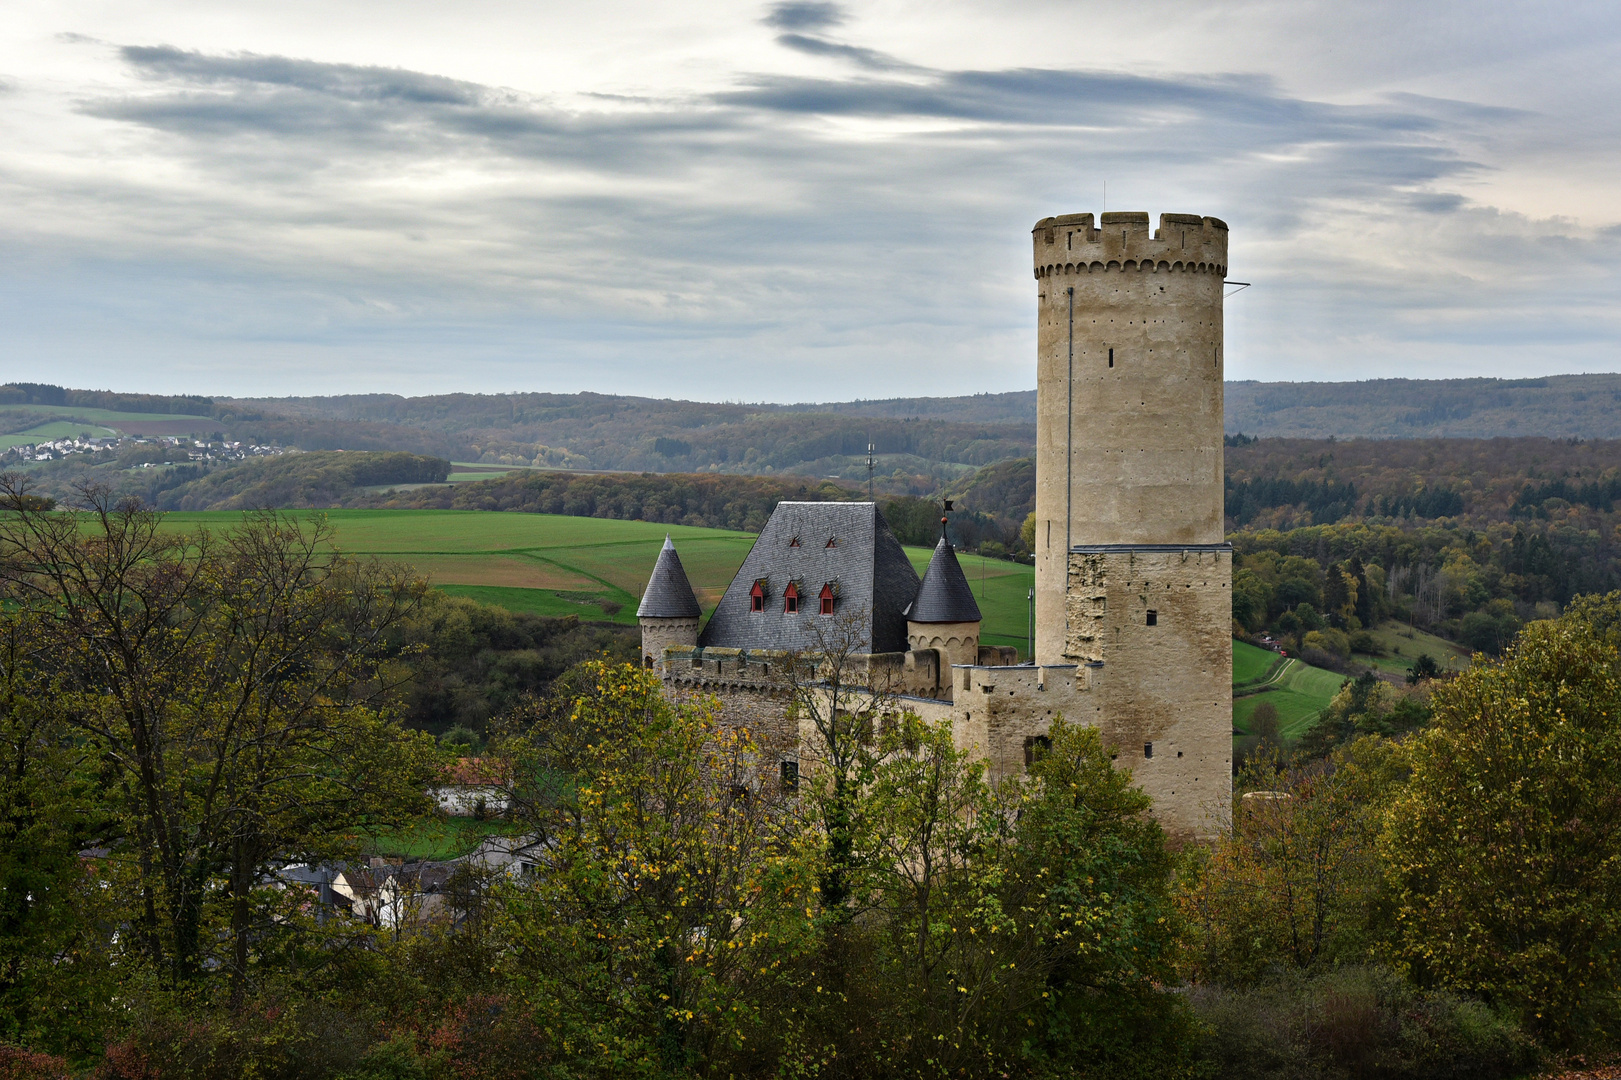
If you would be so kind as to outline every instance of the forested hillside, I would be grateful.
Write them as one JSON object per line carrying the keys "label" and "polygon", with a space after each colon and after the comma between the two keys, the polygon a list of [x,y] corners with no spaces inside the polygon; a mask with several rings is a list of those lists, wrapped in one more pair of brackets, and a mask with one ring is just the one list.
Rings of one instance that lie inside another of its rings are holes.
{"label": "forested hillside", "polygon": [[1226,431],[1259,436],[1314,438],[1491,438],[1505,435],[1621,439],[1621,374],[1556,375],[1514,380],[1484,379],[1419,380],[1389,379],[1344,383],[1287,383],[1231,382],[1226,387]]}
{"label": "forested hillside", "polygon": [[[86,391],[41,384],[0,385],[0,434],[49,429],[52,421],[103,433],[113,428],[148,435],[196,435],[307,450],[400,451],[466,462],[548,469],[801,475],[866,486],[869,443],[876,458],[871,482],[884,495],[926,497],[957,490],[978,510],[1005,522],[1019,501],[968,493],[974,469],[1033,454],[1035,391],[952,397],[796,404],[687,402],[601,394],[455,394],[409,398],[386,394],[272,399],[231,399]],[[1378,380],[1354,383],[1231,383],[1227,390],[1226,429],[1230,436],[1359,439],[1621,438],[1621,375],[1581,375],[1519,380]],[[1324,508],[1342,500],[1327,492],[1292,501]],[[1488,458],[1497,451],[1481,447],[1472,456]]]}

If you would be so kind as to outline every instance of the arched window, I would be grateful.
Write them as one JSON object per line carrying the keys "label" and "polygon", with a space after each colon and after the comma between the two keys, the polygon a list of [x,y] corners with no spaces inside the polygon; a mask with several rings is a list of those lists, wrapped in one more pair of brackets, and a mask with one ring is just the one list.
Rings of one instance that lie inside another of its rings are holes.
{"label": "arched window", "polygon": [[765,593],[763,585],[760,581],[756,581],[753,585],[750,591],[751,603],[751,612],[763,612],[764,608],[764,601]]}
{"label": "arched window", "polygon": [[797,614],[799,610],[799,603],[800,595],[795,583],[789,583],[784,595],[784,611],[788,614]]}
{"label": "arched window", "polygon": [[820,609],[820,615],[829,616],[834,613],[835,595],[831,583],[825,584],[819,595]]}

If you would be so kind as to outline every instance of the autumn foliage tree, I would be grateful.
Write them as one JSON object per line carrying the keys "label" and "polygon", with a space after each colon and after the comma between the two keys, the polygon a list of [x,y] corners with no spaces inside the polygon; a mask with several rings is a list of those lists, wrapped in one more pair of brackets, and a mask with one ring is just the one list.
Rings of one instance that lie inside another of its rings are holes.
{"label": "autumn foliage tree", "polygon": [[1617,1037],[1617,980],[1621,973],[1621,773],[1621,660],[1615,629],[1621,622],[1621,593],[1577,602],[1562,619],[1529,624],[1500,665],[1478,659],[1472,670],[1435,690],[1435,722],[1412,742],[1412,778],[1395,800],[1382,845],[1394,886],[1401,959],[1417,979],[1479,994],[1513,1007],[1550,1040],[1567,1043]]}
{"label": "autumn foliage tree", "polygon": [[589,1052],[591,1075],[627,1076],[750,1062],[778,1046],[790,1032],[763,1022],[816,933],[818,852],[775,787],[762,782],[756,746],[748,730],[720,726],[711,701],[674,705],[663,696],[657,676],[640,668],[592,661],[579,668],[558,700],[519,714],[495,747],[517,770],[518,820],[531,831],[533,873],[503,896],[513,947],[501,970],[535,1009],[537,1025],[559,1045]]}
{"label": "autumn foliage tree", "polygon": [[230,973],[233,995],[244,993],[255,954],[289,925],[265,881],[279,863],[332,857],[355,850],[359,832],[404,819],[421,809],[433,751],[424,740],[400,729],[387,714],[391,685],[398,677],[384,634],[416,604],[423,586],[401,571],[346,559],[332,551],[330,529],[262,512],[219,534],[165,530],[158,515],[86,487],[79,513],[31,510],[23,480],[5,476],[0,487],[0,588],[9,616],[21,623],[32,646],[33,691],[52,729],[79,745],[106,820],[100,865],[115,895],[129,899],[128,926],[117,947],[172,987],[197,982],[213,969]]}

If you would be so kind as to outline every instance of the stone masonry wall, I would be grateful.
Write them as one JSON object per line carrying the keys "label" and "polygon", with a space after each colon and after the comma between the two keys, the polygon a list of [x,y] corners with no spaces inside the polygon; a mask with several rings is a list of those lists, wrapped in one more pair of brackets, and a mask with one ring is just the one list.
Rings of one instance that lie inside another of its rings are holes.
{"label": "stone masonry wall", "polygon": [[1118,749],[1117,765],[1131,768],[1135,779],[1154,800],[1156,816],[1172,835],[1209,835],[1227,811],[1231,795],[1231,551],[1223,545],[1182,550],[1138,550],[1074,553],[1070,562],[1066,656],[1076,662],[1097,664],[1095,720],[1106,743]]}
{"label": "stone masonry wall", "polygon": [[1036,555],[1036,660],[1059,663],[1066,635],[1064,591],[1069,551],[1074,545],[1219,543],[1222,539],[1223,285],[1227,260],[1227,227],[1216,219],[1166,213],[1153,231],[1146,213],[1109,213],[1096,226],[1090,213],[1042,220],[1032,234],[1038,300]]}

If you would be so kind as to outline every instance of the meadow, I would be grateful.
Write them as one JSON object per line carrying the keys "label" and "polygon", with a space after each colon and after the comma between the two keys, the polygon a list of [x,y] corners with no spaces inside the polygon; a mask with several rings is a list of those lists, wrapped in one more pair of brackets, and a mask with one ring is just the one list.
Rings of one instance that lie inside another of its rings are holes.
{"label": "meadow", "polygon": [[40,405],[31,404],[0,407],[0,416],[49,416],[57,419],[2,437],[0,448],[72,436],[87,431],[95,437],[106,437],[112,434],[150,435],[209,434],[221,429],[220,421],[210,417],[189,414],[145,413],[119,411],[88,407]]}
{"label": "meadow", "polygon": [[[350,554],[398,560],[414,567],[444,591],[515,610],[635,625],[635,609],[666,534],[672,537],[705,615],[715,607],[757,537],[751,533],[633,521],[538,514],[440,510],[339,510],[319,511],[334,528],[336,546]],[[959,557],[983,613],[982,642],[1027,650],[1027,594],[1033,583],[1033,567],[965,554]],[[165,519],[169,528],[220,527],[238,520],[231,512],[172,512]],[[933,552],[929,548],[907,547],[906,552],[921,576]]]}
{"label": "meadow", "polygon": [[43,442],[76,437],[86,433],[97,438],[111,437],[117,434],[113,429],[97,425],[66,421],[49,421],[19,432],[0,436],[0,452],[20,445],[31,445]]}
{"label": "meadow", "polygon": [[1359,655],[1357,659],[1392,674],[1404,675],[1420,654],[1427,654],[1434,658],[1444,671],[1461,671],[1469,668],[1472,653],[1467,647],[1396,621],[1387,620],[1369,632],[1386,654],[1376,657]]}
{"label": "meadow", "polygon": [[1236,731],[1249,734],[1249,718],[1264,701],[1277,709],[1280,736],[1289,740],[1301,738],[1338,692],[1346,676],[1311,666],[1295,658],[1284,659],[1277,654],[1243,642],[1233,641],[1233,723]]}

